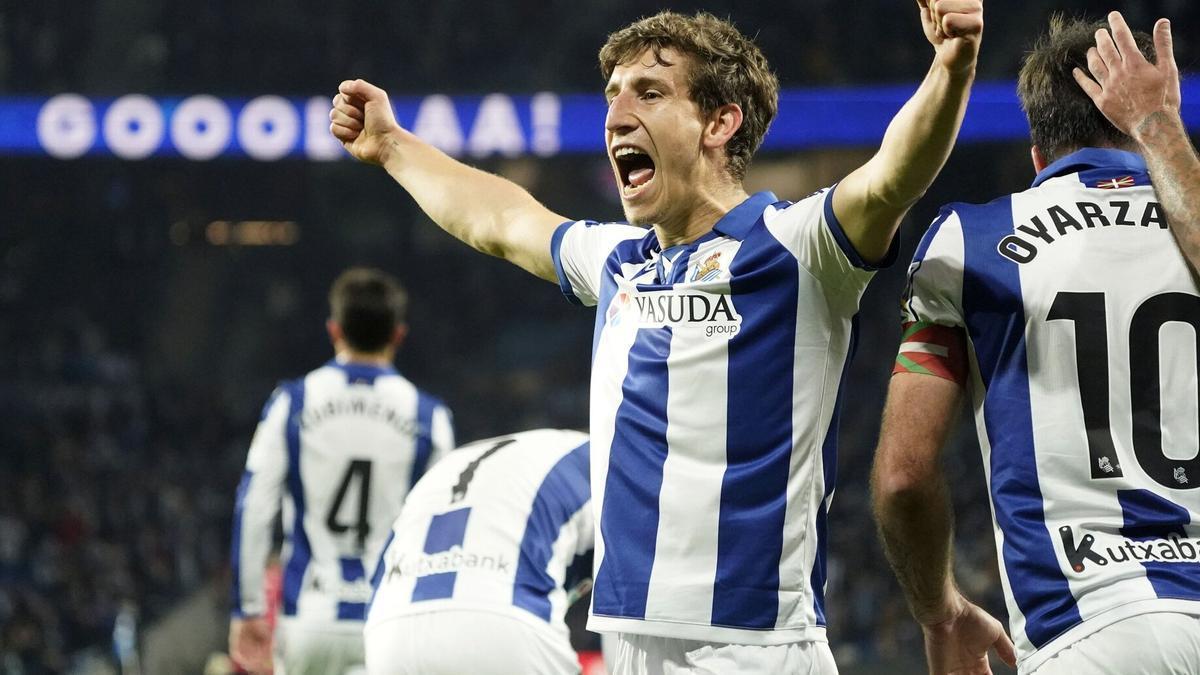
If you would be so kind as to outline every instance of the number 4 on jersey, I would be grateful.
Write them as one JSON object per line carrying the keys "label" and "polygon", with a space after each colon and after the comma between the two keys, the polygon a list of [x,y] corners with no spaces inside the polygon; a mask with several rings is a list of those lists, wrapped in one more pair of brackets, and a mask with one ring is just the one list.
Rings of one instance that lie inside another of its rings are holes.
{"label": "number 4 on jersey", "polygon": [[[335,534],[343,534],[352,528],[356,530],[357,548],[362,551],[370,531],[368,518],[369,514],[371,473],[372,463],[368,460],[352,460],[344,475],[326,517],[326,525]],[[353,525],[346,525],[338,518],[350,488],[351,482],[358,481],[358,495],[357,522]]]}

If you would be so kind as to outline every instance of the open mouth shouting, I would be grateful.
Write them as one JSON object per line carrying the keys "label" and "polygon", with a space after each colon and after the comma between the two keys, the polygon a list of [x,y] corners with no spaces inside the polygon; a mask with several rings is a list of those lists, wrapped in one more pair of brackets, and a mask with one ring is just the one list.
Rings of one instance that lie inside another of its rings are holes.
{"label": "open mouth shouting", "polygon": [[621,184],[622,196],[626,199],[631,199],[642,193],[655,177],[655,164],[650,155],[637,146],[621,144],[614,147],[612,153],[614,161]]}

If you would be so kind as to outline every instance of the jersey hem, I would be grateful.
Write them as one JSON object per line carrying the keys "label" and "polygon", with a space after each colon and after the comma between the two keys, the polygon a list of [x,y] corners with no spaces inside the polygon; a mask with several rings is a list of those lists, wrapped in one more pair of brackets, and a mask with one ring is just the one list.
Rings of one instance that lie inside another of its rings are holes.
{"label": "jersey hem", "polygon": [[279,616],[278,621],[279,625],[285,625],[289,628],[294,628],[306,631],[344,634],[361,633],[364,628],[364,621],[356,619],[330,620],[325,621],[291,616]]}
{"label": "jersey hem", "polygon": [[593,613],[589,617],[587,628],[592,631],[603,633],[621,633],[690,640],[759,646],[770,646],[800,642],[827,642],[826,628],[818,625],[793,628],[778,628],[761,630],[657,620],[648,620],[598,615]]}
{"label": "jersey hem", "polygon": [[564,638],[563,633],[555,629],[554,625],[524,610],[514,606],[499,606],[481,603],[464,603],[460,601],[446,600],[442,601],[425,601],[422,607],[404,610],[390,611],[380,615],[370,614],[363,630],[368,630],[377,625],[393,620],[427,614],[457,612],[474,613],[478,612],[499,615],[519,621],[558,639]]}
{"label": "jersey hem", "polygon": [[1029,675],[1058,653],[1070,647],[1074,644],[1105,628],[1123,620],[1146,614],[1159,613],[1175,613],[1200,616],[1200,601],[1156,598],[1136,601],[1115,607],[1085,620],[1062,633],[1025,658],[1018,660],[1018,675]]}

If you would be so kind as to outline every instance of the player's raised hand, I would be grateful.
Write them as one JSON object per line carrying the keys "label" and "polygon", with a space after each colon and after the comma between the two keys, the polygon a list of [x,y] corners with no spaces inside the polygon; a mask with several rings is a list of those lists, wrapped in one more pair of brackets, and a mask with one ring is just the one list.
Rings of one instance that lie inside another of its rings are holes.
{"label": "player's raised hand", "polygon": [[1132,32],[1120,13],[1113,10],[1108,16],[1111,32],[1102,29],[1096,32],[1096,47],[1089,49],[1087,59],[1091,78],[1077,67],[1073,72],[1075,79],[1109,121],[1122,132],[1135,138],[1143,125],[1155,115],[1179,116],[1181,103],[1180,78],[1173,54],[1173,44],[1170,23],[1167,19],[1159,19],[1154,26],[1153,35],[1158,64],[1150,63],[1139,50]]}
{"label": "player's raised hand", "polygon": [[333,107],[330,113],[330,131],[356,159],[373,164],[382,164],[388,151],[387,139],[390,133],[400,129],[385,90],[359,79],[343,81],[339,86],[338,93],[333,99]]}
{"label": "player's raised hand", "polygon": [[989,650],[994,648],[1005,663],[1015,667],[1016,661],[1014,646],[999,621],[965,599],[961,599],[961,606],[951,618],[936,624],[923,626],[928,663],[931,675],[991,675],[992,671],[988,661]]}
{"label": "player's raised hand", "polygon": [[984,25],[982,0],[917,0],[925,35],[936,51],[938,62],[952,72],[959,73],[970,72],[976,65]]}
{"label": "player's raised hand", "polygon": [[261,616],[252,618],[231,619],[229,641],[230,655],[242,668],[255,675],[272,672],[272,632],[267,620]]}

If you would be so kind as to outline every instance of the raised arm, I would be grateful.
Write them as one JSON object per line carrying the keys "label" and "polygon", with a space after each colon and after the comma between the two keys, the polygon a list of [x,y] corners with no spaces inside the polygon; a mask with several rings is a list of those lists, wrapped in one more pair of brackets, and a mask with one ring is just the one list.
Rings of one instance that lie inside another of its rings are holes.
{"label": "raised arm", "polygon": [[936,51],[933,65],[915,94],[900,110],[889,125],[878,152],[870,160],[839,183],[833,197],[833,209],[849,240],[866,260],[875,261],[885,256],[897,227],[908,210],[927,190],[949,156],[965,113],[983,29],[983,0],[917,0],[925,35]]}
{"label": "raised arm", "polygon": [[430,218],[447,232],[481,252],[503,258],[544,279],[553,281],[557,279],[550,252],[552,235],[556,227],[567,219],[550,211],[519,186],[507,180],[468,166],[450,157],[399,126],[385,91],[363,80],[349,80],[341,83],[330,114],[332,133],[354,157],[365,162],[380,165],[407,191]]}
{"label": "raised arm", "polygon": [[1172,232],[1193,269],[1200,270],[1200,163],[1181,117],[1180,77],[1174,58],[1170,22],[1165,19],[1158,20],[1153,31],[1157,64],[1152,64],[1141,54],[1131,31],[1120,13],[1114,11],[1108,15],[1111,32],[1101,30],[1096,33],[1097,46],[1088,51],[1090,78],[1079,69],[1074,70],[1076,80],[1110,122],[1121,131],[1135,140],[1151,174],[1156,193],[1165,212]]}
{"label": "raised arm", "polygon": [[871,482],[874,509],[886,555],[907,598],[910,609],[924,631],[926,651],[931,673],[990,673],[986,653],[994,646],[1006,663],[1015,664],[1014,648],[999,622],[963,596],[955,584],[952,567],[953,515],[947,486],[941,466],[941,451],[953,424],[961,399],[961,387],[956,382],[927,374],[896,373],[891,381]]}

